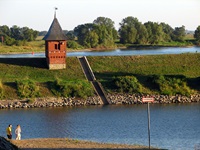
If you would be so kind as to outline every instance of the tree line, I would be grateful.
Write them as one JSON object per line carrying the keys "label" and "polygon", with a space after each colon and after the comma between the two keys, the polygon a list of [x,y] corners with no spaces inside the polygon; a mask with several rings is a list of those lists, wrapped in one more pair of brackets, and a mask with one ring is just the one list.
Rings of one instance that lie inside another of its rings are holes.
{"label": "tree line", "polygon": [[18,46],[23,45],[27,42],[33,41],[36,40],[37,37],[39,33],[39,31],[34,30],[27,27],[23,27],[21,28],[16,25],[15,25],[10,28],[8,26],[4,25],[2,26],[0,26],[0,32],[1,42],[4,43],[4,44],[9,46],[16,45]]}
{"label": "tree line", "polygon": [[[118,31],[114,28],[114,22],[109,18],[103,17],[99,17],[91,23],[87,24],[78,25],[78,26],[74,28],[74,30],[67,33],[68,38],[72,40],[74,40],[77,38],[78,43],[83,46],[88,48],[103,47],[112,47],[115,43],[116,40],[119,39],[119,43],[124,44],[136,44],[145,45],[150,44],[150,45],[154,44],[158,44],[166,42],[185,42],[186,31],[185,26],[177,27],[173,28],[169,25],[165,23],[161,23],[153,22],[149,21],[143,24],[136,18],[134,17],[129,16],[129,17],[123,19],[120,23],[120,27]],[[195,32],[194,36],[200,44],[200,25]]]}
{"label": "tree line", "polygon": [[[75,47],[81,46],[85,48],[107,48],[115,46],[116,41],[119,40],[119,43],[124,44],[136,44],[145,45],[150,44],[150,45],[154,44],[158,44],[166,42],[185,42],[185,38],[186,32],[185,26],[177,27],[173,28],[169,25],[164,22],[160,23],[148,21],[149,22],[142,23],[135,17],[130,16],[125,18],[120,22],[120,26],[118,32],[114,26],[114,22],[109,18],[103,17],[99,17],[91,23],[81,24],[76,27],[71,31],[65,31],[66,35],[69,39],[68,43],[68,47],[73,48],[77,48]],[[20,41],[31,41],[35,40],[38,35],[44,35],[48,32],[44,31],[39,32],[34,30],[27,27],[19,28],[21,27],[14,26],[10,28],[4,25],[5,26],[0,26],[0,36],[4,37],[4,43],[7,45],[20,45]],[[200,26],[198,26],[194,34],[194,38],[196,38],[196,44],[200,45]]]}

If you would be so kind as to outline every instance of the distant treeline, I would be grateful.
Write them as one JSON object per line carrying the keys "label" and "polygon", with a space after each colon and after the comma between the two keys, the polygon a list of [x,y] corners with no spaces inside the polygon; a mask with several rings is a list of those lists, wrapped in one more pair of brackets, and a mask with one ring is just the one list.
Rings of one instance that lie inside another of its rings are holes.
{"label": "distant treeline", "polygon": [[[76,49],[80,47],[89,48],[101,48],[106,47],[106,48],[115,46],[116,40],[120,44],[136,44],[145,45],[150,44],[150,45],[154,44],[158,44],[170,42],[186,42],[185,38],[186,32],[185,26],[177,27],[173,28],[169,25],[165,23],[161,23],[153,22],[149,21],[143,24],[135,17],[130,16],[123,19],[120,24],[119,30],[117,31],[114,26],[114,22],[109,18],[103,17],[99,17],[92,22],[94,23],[88,23],[79,25],[71,31],[64,31],[69,40],[68,43],[68,47]],[[40,31],[42,32],[35,31],[26,27],[20,28],[16,26],[9,28],[6,26],[0,26],[0,35],[5,37],[4,41],[6,45],[10,45],[15,44],[17,40],[24,41],[22,40],[31,41],[36,39],[37,35],[44,36],[48,31]],[[200,45],[200,27],[199,25],[195,31],[194,36],[196,44]]]}
{"label": "distant treeline", "polygon": [[27,27],[23,27],[21,28],[15,25],[10,28],[8,26],[4,25],[2,26],[0,26],[0,32],[1,42],[2,42],[6,45],[10,46],[15,45],[19,46],[21,45],[25,45],[26,42],[33,41],[36,39],[39,33],[38,31],[31,29]]}

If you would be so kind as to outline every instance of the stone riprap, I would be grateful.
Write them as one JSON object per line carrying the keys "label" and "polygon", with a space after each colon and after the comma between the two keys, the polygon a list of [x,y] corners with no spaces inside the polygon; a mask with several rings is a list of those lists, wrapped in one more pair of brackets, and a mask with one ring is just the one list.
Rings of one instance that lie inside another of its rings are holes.
{"label": "stone riprap", "polygon": [[[86,99],[70,98],[38,98],[30,100],[26,99],[27,100],[0,100],[0,109],[13,108],[33,108],[52,107],[56,107],[73,106],[77,106],[96,105],[101,105],[102,103],[99,97],[97,96],[93,96],[95,97],[90,97]],[[113,94],[114,93],[110,94],[107,94],[107,98],[113,105],[122,104],[130,105],[135,104],[142,104],[142,98],[145,97],[154,97],[154,103],[164,104],[175,103],[183,103],[200,102],[200,94],[196,95],[188,96],[190,97],[178,95],[173,96],[163,95],[151,95],[131,94],[121,94],[117,93]]]}

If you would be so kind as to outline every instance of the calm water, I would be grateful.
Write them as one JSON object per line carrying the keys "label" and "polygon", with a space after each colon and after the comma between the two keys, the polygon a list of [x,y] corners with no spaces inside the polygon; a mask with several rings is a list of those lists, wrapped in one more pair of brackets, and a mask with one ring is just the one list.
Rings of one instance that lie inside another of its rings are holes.
{"label": "calm water", "polygon": [[[83,51],[71,52],[67,52],[67,56],[71,57],[80,56],[122,56],[139,55],[152,55],[169,54],[173,54],[190,53],[199,53],[200,51],[200,47],[190,47],[186,48],[182,47],[170,47],[168,48],[164,47],[166,48],[148,49],[140,49],[136,50],[130,49],[123,50],[125,49],[118,49],[106,51]],[[0,55],[0,58],[44,58],[46,54],[42,53],[34,53],[34,55],[30,54],[14,54],[4,55]]]}
{"label": "calm water", "polygon": [[[4,110],[0,110],[0,135],[5,137],[5,129],[10,122],[15,128],[18,123],[20,123],[23,131],[22,136],[23,139],[32,138],[64,137],[102,142],[132,144],[137,144],[148,145],[147,120],[147,109],[146,105],[139,105],[125,106],[122,105],[118,106],[99,106],[77,107],[51,108],[16,109]],[[150,104],[151,114],[151,145],[159,148],[187,150],[194,149],[195,145],[200,147],[200,103],[195,103],[193,104],[170,104],[166,105],[154,104]]]}

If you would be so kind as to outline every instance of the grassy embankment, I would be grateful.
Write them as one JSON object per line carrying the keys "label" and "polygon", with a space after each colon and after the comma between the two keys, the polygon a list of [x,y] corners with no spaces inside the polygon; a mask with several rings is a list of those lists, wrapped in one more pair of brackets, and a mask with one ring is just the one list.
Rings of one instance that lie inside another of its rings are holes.
{"label": "grassy embankment", "polygon": [[[187,81],[188,86],[192,89],[196,91],[200,90],[199,80],[200,74],[200,54],[197,53],[195,54],[164,55],[144,56],[126,56],[104,57],[88,57],[88,60],[93,70],[96,77],[103,85],[107,92],[111,92],[115,91],[113,84],[113,78],[121,76],[135,76],[143,87],[143,93],[159,93],[158,89],[152,84],[151,77],[154,75],[165,75],[171,77],[185,77]],[[27,79],[36,82],[38,86],[39,84],[40,94],[41,97],[52,96],[56,96],[51,92],[51,88],[50,83],[51,83],[58,79],[65,81],[74,80],[85,80],[85,78],[77,58],[73,57],[69,57],[66,61],[67,61],[67,68],[63,70],[50,70],[46,69],[46,64],[45,59],[37,58],[27,58],[5,59],[0,59],[0,66],[1,70],[0,74],[0,78],[4,92],[4,98],[11,99],[18,98],[16,84],[15,80]]]}

